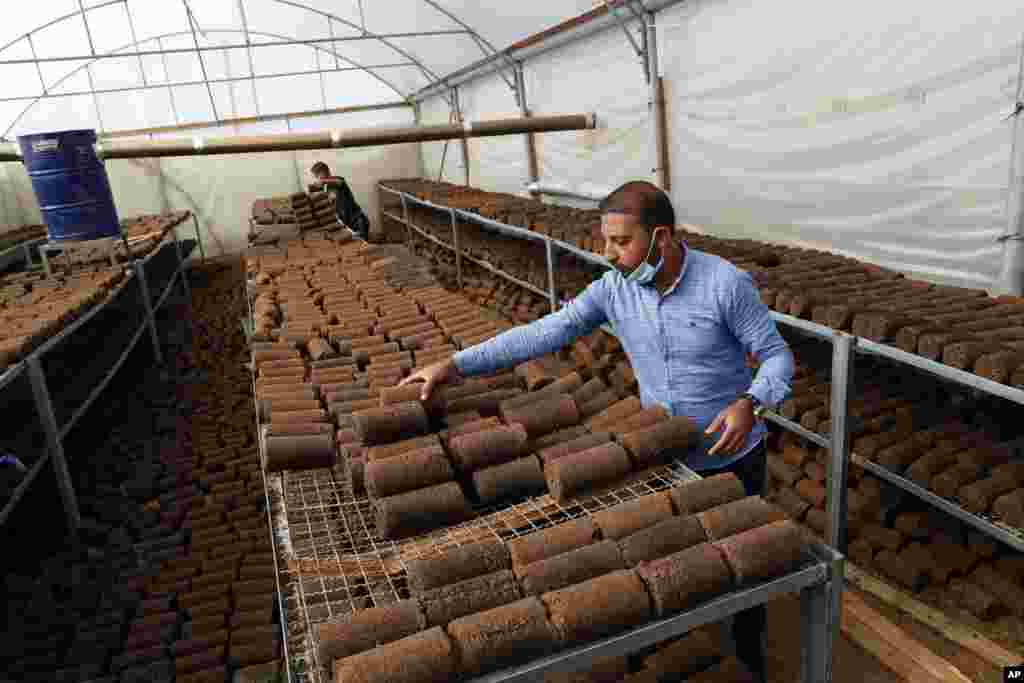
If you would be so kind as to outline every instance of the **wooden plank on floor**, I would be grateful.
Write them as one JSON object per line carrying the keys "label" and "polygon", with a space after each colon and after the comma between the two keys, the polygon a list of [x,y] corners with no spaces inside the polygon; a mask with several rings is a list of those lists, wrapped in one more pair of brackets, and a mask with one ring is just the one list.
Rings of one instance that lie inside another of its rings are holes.
{"label": "wooden plank on floor", "polygon": [[841,627],[843,634],[874,655],[881,663],[909,681],[925,683],[971,683],[969,679],[956,667],[926,647],[865,603],[858,595],[848,591],[843,594],[843,610]]}
{"label": "wooden plank on floor", "polygon": [[849,583],[913,617],[918,621],[932,628],[949,640],[968,650],[998,668],[1020,665],[1020,655],[1010,651],[986,637],[977,631],[949,617],[941,611],[921,602],[908,593],[872,576],[854,565],[848,560],[846,564],[846,578]]}

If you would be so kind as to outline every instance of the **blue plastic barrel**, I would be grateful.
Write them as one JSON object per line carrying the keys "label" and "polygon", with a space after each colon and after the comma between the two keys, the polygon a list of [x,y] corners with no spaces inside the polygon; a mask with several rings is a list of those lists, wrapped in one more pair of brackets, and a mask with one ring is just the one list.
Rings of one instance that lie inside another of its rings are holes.
{"label": "blue plastic barrel", "polygon": [[51,241],[80,241],[120,235],[120,226],[105,166],[95,152],[96,132],[89,129],[18,136],[18,140],[26,167]]}

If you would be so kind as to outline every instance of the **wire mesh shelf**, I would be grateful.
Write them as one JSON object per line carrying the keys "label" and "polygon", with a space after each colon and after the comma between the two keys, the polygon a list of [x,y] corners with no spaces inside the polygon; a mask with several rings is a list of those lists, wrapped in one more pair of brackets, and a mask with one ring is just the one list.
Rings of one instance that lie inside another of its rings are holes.
{"label": "wire mesh shelf", "polygon": [[317,681],[321,678],[317,664],[313,634],[316,625],[359,610],[390,604],[409,597],[406,576],[406,563],[417,558],[440,554],[449,549],[497,538],[506,541],[603,510],[613,506],[700,478],[679,461],[639,472],[616,484],[561,503],[548,494],[475,509],[473,520],[402,540],[386,540],[377,535],[373,500],[353,495],[345,464],[329,469],[283,472],[271,488],[272,515],[278,536],[285,620],[296,666],[291,669],[300,681]]}

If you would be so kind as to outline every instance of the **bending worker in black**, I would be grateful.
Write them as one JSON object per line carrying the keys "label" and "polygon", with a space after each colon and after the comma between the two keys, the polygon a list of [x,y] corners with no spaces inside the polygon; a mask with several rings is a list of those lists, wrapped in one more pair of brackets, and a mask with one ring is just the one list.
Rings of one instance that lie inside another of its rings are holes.
{"label": "bending worker in black", "polygon": [[311,173],[316,179],[318,185],[335,195],[336,205],[336,214],[338,221],[350,228],[357,236],[365,241],[369,238],[370,223],[368,218],[356,201],[345,179],[339,176],[333,176],[327,164],[319,160],[311,167]]}
{"label": "bending worker in black", "polygon": [[[638,379],[643,407],[661,405],[675,416],[687,416],[709,436],[719,434],[710,447],[695,448],[684,456],[689,467],[703,473],[733,472],[744,484],[748,496],[762,493],[766,470],[765,424],[758,418],[761,407],[779,404],[789,391],[794,365],[792,354],[756,290],[750,275],[722,258],[690,248],[675,236],[675,212],[667,195],[650,183],[637,181],[620,186],[601,203],[605,255],[614,267],[563,308],[529,325],[519,326],[413,374],[402,383],[423,381],[422,397],[426,399],[435,385],[468,376],[488,374],[554,352],[605,323],[611,321]],[[733,631],[738,656],[759,680],[764,680],[764,647],[765,609],[761,605],[736,615]],[[746,363],[748,354],[761,362],[756,377]]]}

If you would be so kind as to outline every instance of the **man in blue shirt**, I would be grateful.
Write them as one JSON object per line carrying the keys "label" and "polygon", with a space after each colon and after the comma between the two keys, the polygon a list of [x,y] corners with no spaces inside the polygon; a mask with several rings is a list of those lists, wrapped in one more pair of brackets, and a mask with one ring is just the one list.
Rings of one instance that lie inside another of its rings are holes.
{"label": "man in blue shirt", "polygon": [[[518,327],[415,373],[404,382],[424,381],[422,393],[425,400],[435,385],[474,375],[489,374],[553,352],[610,321],[635,370],[643,406],[662,405],[673,415],[687,416],[710,435],[719,434],[710,448],[697,448],[684,456],[688,466],[702,473],[734,472],[743,482],[749,496],[762,493],[766,470],[765,425],[755,417],[762,407],[778,405],[788,393],[794,365],[792,355],[760,298],[749,275],[720,257],[688,248],[674,237],[675,213],[668,196],[648,182],[634,181],[617,188],[601,204],[605,256],[614,267],[562,309],[528,325]],[[737,615],[734,631],[739,656],[759,679],[763,677],[763,633],[766,615],[762,606]],[[747,355],[761,361],[756,377],[746,363]]]}

